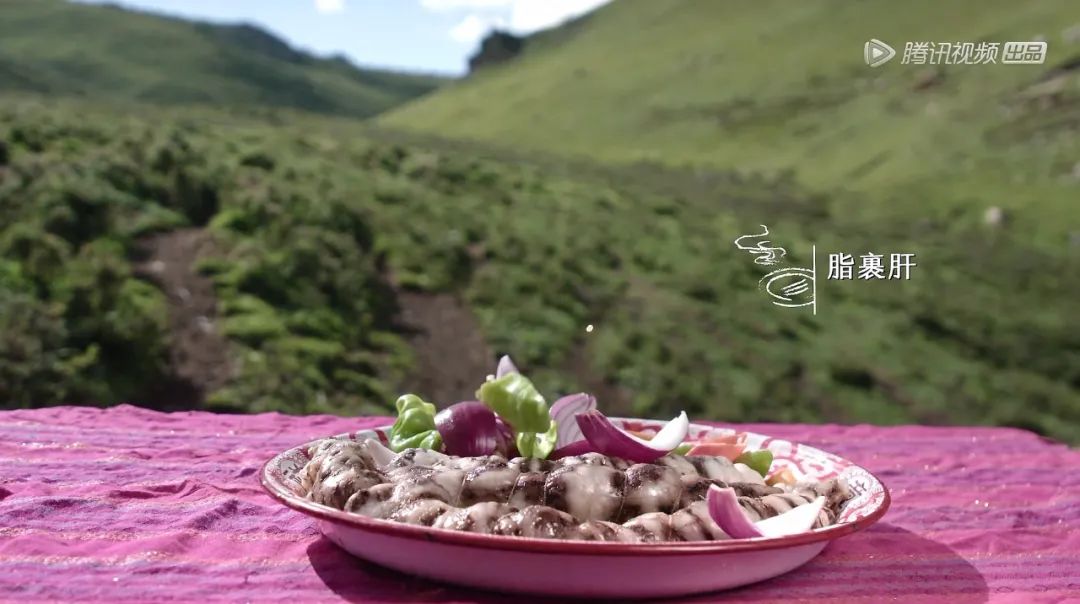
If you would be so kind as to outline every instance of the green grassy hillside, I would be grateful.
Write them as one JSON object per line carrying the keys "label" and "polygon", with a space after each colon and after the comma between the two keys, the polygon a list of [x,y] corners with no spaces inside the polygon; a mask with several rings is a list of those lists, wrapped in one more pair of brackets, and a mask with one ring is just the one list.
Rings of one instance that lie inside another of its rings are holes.
{"label": "green grassy hillside", "polygon": [[[132,401],[160,406],[160,386],[172,381],[170,317],[180,298],[147,280],[142,245],[156,233],[193,230],[217,242],[194,266],[211,281],[217,308],[211,325],[226,341],[231,375],[206,395],[211,409],[385,413],[428,347],[414,341],[400,314],[409,299],[451,297],[466,302],[485,350],[471,349],[472,335],[449,331],[449,350],[429,368],[453,374],[463,356],[511,353],[548,394],[590,389],[610,411],[664,417],[684,409],[696,417],[733,420],[1016,424],[1074,442],[1080,425],[1080,322],[1074,301],[1080,298],[1080,258],[1048,255],[1029,243],[973,223],[878,223],[837,210],[834,203],[783,180],[721,173],[608,168],[539,157],[479,159],[480,151],[461,145],[409,142],[347,122],[284,112],[264,121],[193,110],[118,111],[90,106],[3,99],[0,107],[0,400],[4,406]],[[820,283],[820,313],[771,306],[757,286],[763,270],[731,244],[734,237],[757,228],[744,217],[757,209],[768,213],[775,238],[797,266],[809,264],[811,242],[825,250],[917,252],[920,264],[911,282]],[[472,385],[478,375],[452,376]]]}
{"label": "green grassy hillside", "polygon": [[[510,353],[549,395],[589,389],[613,412],[668,418],[682,408],[697,417],[725,420],[960,423],[1021,426],[1076,443],[1080,431],[1080,186],[1077,83],[1063,29],[1079,19],[1073,4],[981,2],[979,10],[944,12],[929,3],[753,3],[741,7],[709,1],[618,0],[594,15],[531,40],[524,56],[393,112],[377,129],[354,120],[276,108],[282,106],[351,114],[342,103],[288,95],[334,88],[280,86],[281,78],[356,86],[369,81],[341,63],[308,60],[254,30],[218,28],[51,2],[5,3],[12,39],[0,39],[3,81],[30,81],[16,90],[75,92],[76,75],[86,73],[88,100],[0,96],[0,407],[132,401],[154,406],[197,385],[205,390],[180,401],[231,411],[383,413],[420,370],[472,385],[500,353]],[[766,270],[732,242],[765,222],[793,266],[808,266],[816,244],[820,271],[827,253],[915,253],[918,263],[910,281],[818,281],[819,314],[773,306],[758,285]],[[1006,40],[1037,35],[1049,40],[1052,66],[955,66],[938,73],[892,63],[874,71],[860,62],[863,40]],[[193,386],[182,373],[192,351],[205,350],[226,369]],[[158,86],[168,101],[212,101],[218,109],[111,103],[112,99],[155,100]],[[102,39],[63,17],[78,13],[102,27],[132,26]],[[380,75],[378,90],[408,88],[405,80]],[[472,392],[434,397],[423,384],[418,392],[445,405]],[[985,219],[995,205],[1005,218]],[[460,363],[480,357],[479,370]]]}
{"label": "green grassy hillside", "polygon": [[253,26],[228,26],[197,23],[111,7],[74,4],[59,0],[6,0],[0,4],[0,91],[30,92],[122,101],[248,107],[288,107],[323,113],[363,117],[370,116],[432,90],[442,82],[437,78],[356,68],[342,59],[321,59],[293,49],[279,39]]}
{"label": "green grassy hillside", "polygon": [[[1000,0],[980,2],[977,11],[965,3],[868,1],[786,2],[781,0],[737,3],[703,0],[618,0],[570,26],[535,40],[518,60],[483,72],[381,117],[385,126],[619,162],[650,161],[676,166],[706,166],[778,174],[790,171],[811,188],[826,192],[849,189],[910,209],[906,218],[981,214],[989,205],[1017,211],[1017,228],[1033,227],[1049,246],[1060,246],[1077,223],[1080,106],[1080,35],[1080,4],[1066,0],[1022,3]],[[1050,47],[1047,65],[922,66],[901,64],[901,56],[875,70],[862,63],[862,45],[871,36],[892,44],[902,56],[905,41],[996,41],[1045,39]]]}
{"label": "green grassy hillside", "polygon": [[[635,262],[651,271],[649,278],[629,278],[627,290],[603,315],[625,331],[597,336],[600,369],[645,398],[678,392],[677,400],[710,400],[719,408],[739,399],[742,413],[789,419],[818,417],[854,421],[990,421],[1039,429],[1080,412],[1080,280],[1080,4],[1069,1],[950,3],[928,1],[720,2],[705,0],[618,0],[573,24],[528,40],[523,55],[379,117],[380,126],[424,137],[470,141],[469,147],[560,156],[577,170],[604,171],[620,186],[642,186],[674,201],[666,212],[619,216],[598,236],[650,238],[630,225],[672,237]],[[808,266],[809,244],[817,243],[821,271],[828,253],[916,252],[920,265],[909,283],[819,282],[819,316],[808,318],[749,298],[733,264],[746,262],[731,242],[763,222],[799,265]],[[1046,65],[919,65],[901,65],[905,41],[997,42],[1046,39],[1050,53]],[[887,41],[902,55],[878,69],[863,65],[862,44],[871,37]]]}

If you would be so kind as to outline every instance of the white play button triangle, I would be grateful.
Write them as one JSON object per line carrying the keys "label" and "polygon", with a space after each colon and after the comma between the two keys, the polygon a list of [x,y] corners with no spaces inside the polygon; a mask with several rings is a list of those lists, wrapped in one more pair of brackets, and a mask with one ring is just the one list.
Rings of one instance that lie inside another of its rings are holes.
{"label": "white play button triangle", "polygon": [[866,64],[872,67],[877,67],[887,62],[895,56],[896,52],[893,48],[884,42],[876,39],[871,39],[864,44],[864,60]]}

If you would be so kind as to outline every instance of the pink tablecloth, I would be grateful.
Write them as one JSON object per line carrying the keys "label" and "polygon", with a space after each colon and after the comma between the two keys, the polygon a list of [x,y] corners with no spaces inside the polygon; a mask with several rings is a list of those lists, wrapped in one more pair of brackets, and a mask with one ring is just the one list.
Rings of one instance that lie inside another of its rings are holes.
{"label": "pink tablecloth", "polygon": [[[262,492],[257,475],[263,461],[274,453],[312,438],[375,425],[384,420],[277,415],[235,416],[200,413],[160,413],[124,405],[106,410],[68,407],[0,413],[0,598],[16,601],[199,601],[522,602],[529,600],[449,587],[396,574],[350,557],[321,537],[307,517],[278,505]],[[1080,602],[1080,452],[1013,429],[842,426],[754,425],[746,428],[812,444],[848,457],[877,473],[890,486],[894,505],[883,521],[869,530],[834,542],[814,562],[777,580],[731,592],[698,597],[692,601],[939,601]]]}

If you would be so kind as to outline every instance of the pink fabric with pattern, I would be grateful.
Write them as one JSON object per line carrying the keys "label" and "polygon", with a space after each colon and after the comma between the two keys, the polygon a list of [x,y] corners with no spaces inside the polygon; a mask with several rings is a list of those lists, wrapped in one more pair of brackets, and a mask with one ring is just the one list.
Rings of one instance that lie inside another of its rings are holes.
{"label": "pink fabric with pattern", "polygon": [[[258,468],[273,454],[310,439],[389,423],[386,418],[293,417],[276,414],[245,416],[192,412],[164,414],[125,405],[105,410],[72,407],[0,412],[0,599],[11,601],[193,601],[526,602],[528,598],[470,591],[403,576],[354,559],[320,536],[310,519],[273,502],[258,485]],[[682,601],[796,602],[939,602],[1080,602],[1080,452],[1020,430],[993,428],[959,428],[777,425],[759,424],[738,427],[805,443],[842,455],[876,473],[890,488],[894,504],[882,522],[863,532],[838,540],[807,566],[768,583]]]}

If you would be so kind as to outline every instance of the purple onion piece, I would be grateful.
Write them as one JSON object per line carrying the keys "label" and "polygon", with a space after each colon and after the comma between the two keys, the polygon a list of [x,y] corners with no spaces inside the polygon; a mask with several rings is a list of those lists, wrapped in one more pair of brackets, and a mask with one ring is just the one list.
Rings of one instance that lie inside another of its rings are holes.
{"label": "purple onion piece", "polygon": [[562,397],[553,403],[550,409],[550,417],[556,422],[558,435],[556,443],[556,448],[571,444],[585,438],[575,419],[578,414],[594,411],[597,407],[596,399],[587,393],[579,393]]}
{"label": "purple onion piece", "polygon": [[594,410],[579,414],[575,418],[585,438],[592,444],[596,451],[609,456],[622,458],[639,463],[650,463],[672,451],[687,437],[689,425],[685,412],[670,422],[650,441],[645,441],[630,434],[617,427],[599,411]]}
{"label": "purple onion piece", "polygon": [[595,451],[594,447],[586,440],[583,439],[563,446],[556,449],[549,455],[548,459],[553,460],[557,460],[566,457],[580,455]]}
{"label": "purple onion piece", "polygon": [[739,504],[735,491],[731,488],[722,488],[713,484],[709,489],[707,495],[707,505],[709,514],[712,519],[721,530],[733,539],[755,538],[765,536],[746,515]]}
{"label": "purple onion piece", "polygon": [[497,442],[495,452],[508,459],[519,456],[512,428],[500,417],[496,415],[496,436]]}
{"label": "purple onion piece", "polygon": [[490,455],[495,451],[499,441],[499,430],[496,414],[488,407],[479,401],[464,401],[451,406],[439,412],[435,417],[435,424],[444,444],[444,450],[447,454],[468,457]]}
{"label": "purple onion piece", "polygon": [[707,506],[710,517],[722,531],[734,539],[744,539],[764,537],[781,537],[808,532],[812,530],[825,504],[825,497],[818,497],[813,502],[797,506],[776,516],[755,522],[751,521],[739,504],[737,495],[733,489],[712,485],[707,494]]}
{"label": "purple onion piece", "polygon": [[497,366],[496,379],[512,373],[520,373],[512,361],[509,355],[505,355],[500,358]]}

